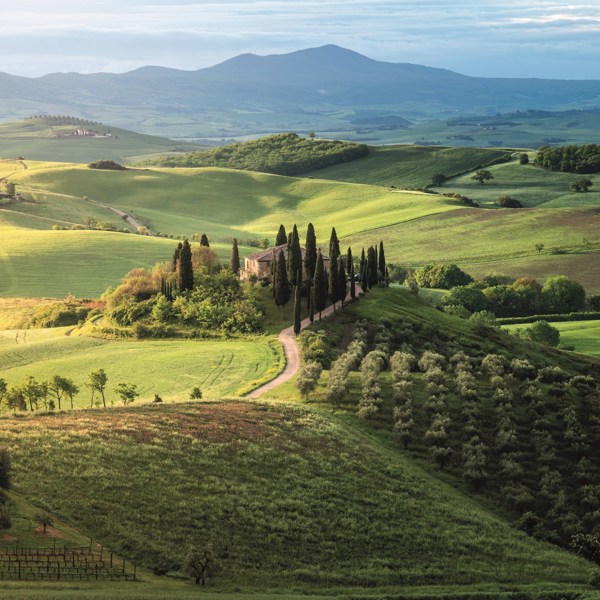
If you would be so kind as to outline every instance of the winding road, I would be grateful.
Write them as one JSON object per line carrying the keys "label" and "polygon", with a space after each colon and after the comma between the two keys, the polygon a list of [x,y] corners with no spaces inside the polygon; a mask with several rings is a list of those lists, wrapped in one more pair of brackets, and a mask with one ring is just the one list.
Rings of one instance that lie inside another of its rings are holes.
{"label": "winding road", "polygon": [[[286,364],[284,371],[274,379],[251,392],[245,397],[254,399],[258,398],[263,394],[277,387],[290,379],[298,372],[301,362],[300,349],[293,330],[293,325],[280,332],[278,339],[284,349]],[[328,306],[321,314],[322,319],[334,314],[334,310],[333,306]],[[301,322],[301,330],[306,329],[311,323],[308,317]],[[362,290],[359,285],[356,285],[356,294],[357,298],[362,294]],[[344,303],[347,304],[353,301],[349,292]],[[337,310],[343,310],[339,306]],[[320,322],[315,319],[315,323]]]}

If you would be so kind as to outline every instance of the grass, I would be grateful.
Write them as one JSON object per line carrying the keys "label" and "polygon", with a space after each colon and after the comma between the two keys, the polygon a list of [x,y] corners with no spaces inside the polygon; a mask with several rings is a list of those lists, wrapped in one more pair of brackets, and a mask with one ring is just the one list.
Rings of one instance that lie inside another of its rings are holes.
{"label": "grass", "polygon": [[[104,125],[76,124],[60,123],[57,119],[37,118],[4,123],[0,123],[0,155],[9,157],[22,156],[32,160],[53,160],[61,162],[74,162],[87,163],[100,159],[109,159],[121,162],[140,158],[157,153],[183,152],[197,150],[198,145],[133,132],[128,130]],[[76,137],[71,135],[78,127],[103,133],[111,133],[113,137],[105,138]]]}
{"label": "grass", "polygon": [[496,149],[474,148],[448,148],[405,145],[407,146],[393,146],[371,147],[369,156],[351,162],[315,171],[311,174],[319,178],[383,186],[423,188],[431,184],[433,174],[442,173],[450,177],[474,170],[479,165],[485,165],[502,156],[506,153]]}
{"label": "grass", "polygon": [[168,340],[152,341],[113,341],[97,338],[69,335],[73,328],[57,328],[45,330],[0,331],[0,376],[12,385],[24,382],[30,374],[41,380],[48,380],[57,374],[71,378],[80,387],[80,394],[76,398],[76,407],[90,406],[90,392],[84,385],[91,371],[103,368],[108,375],[107,400],[110,404],[121,402],[112,389],[120,382],[137,384],[140,395],[139,401],[151,401],[156,393],[166,401],[187,399],[193,387],[200,387],[205,398],[215,398],[236,395],[240,388],[262,378],[273,365],[274,356],[266,338],[207,341]]}
{"label": "grass", "polygon": [[426,473],[403,454],[335,418],[305,408],[230,402],[90,411],[0,421],[0,442],[13,448],[14,489],[98,539],[131,560],[151,568],[177,570],[188,544],[228,539],[229,553],[211,586],[237,585],[248,590],[293,588],[297,590],[374,587],[380,590],[399,586],[468,585],[502,582],[509,585],[582,583],[588,578],[589,566],[580,559],[514,531],[506,522]]}

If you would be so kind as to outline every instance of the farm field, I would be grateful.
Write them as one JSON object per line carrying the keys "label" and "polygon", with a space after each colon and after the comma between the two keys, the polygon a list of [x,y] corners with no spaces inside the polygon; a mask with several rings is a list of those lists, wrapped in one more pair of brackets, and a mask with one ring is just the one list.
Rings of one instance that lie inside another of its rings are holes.
{"label": "farm field", "polygon": [[73,328],[55,328],[39,330],[0,330],[0,375],[10,386],[22,383],[32,374],[38,380],[49,380],[55,375],[69,377],[80,389],[80,393],[75,399],[75,407],[90,407],[91,397],[85,383],[90,372],[103,367],[108,376],[107,401],[110,405],[121,403],[113,389],[120,382],[136,384],[141,395],[136,402],[152,400],[157,393],[165,401],[186,400],[194,387],[200,387],[205,398],[213,399],[238,394],[238,390],[263,377],[277,362],[277,355],[269,344],[269,338],[249,338],[213,341],[200,340],[114,341],[70,334]]}
{"label": "farm field", "polygon": [[140,565],[172,573],[177,571],[188,544],[227,542],[228,552],[210,587],[226,589],[234,581],[242,590],[269,589],[311,590],[374,588],[383,591],[405,586],[483,585],[499,581],[509,585],[561,586],[586,582],[590,567],[586,562],[518,532],[476,502],[424,472],[402,453],[332,416],[308,408],[232,401],[78,412],[16,420],[0,420],[0,443],[13,446],[14,490],[43,502],[46,508]]}

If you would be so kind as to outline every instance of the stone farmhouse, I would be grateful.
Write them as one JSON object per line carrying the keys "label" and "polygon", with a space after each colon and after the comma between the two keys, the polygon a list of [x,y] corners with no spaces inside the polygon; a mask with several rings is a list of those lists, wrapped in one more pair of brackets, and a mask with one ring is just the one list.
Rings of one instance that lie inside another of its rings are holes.
{"label": "stone farmhouse", "polygon": [[[283,251],[284,257],[288,262],[288,248],[286,243],[282,245],[266,249],[249,255],[245,257],[245,262],[244,267],[240,269],[240,278],[245,280],[251,277],[271,279],[271,265],[275,257],[279,256],[279,251]],[[330,259],[323,254],[323,260],[325,268],[329,268]],[[301,247],[303,263],[306,251],[305,247]],[[303,266],[303,277],[307,276]]]}

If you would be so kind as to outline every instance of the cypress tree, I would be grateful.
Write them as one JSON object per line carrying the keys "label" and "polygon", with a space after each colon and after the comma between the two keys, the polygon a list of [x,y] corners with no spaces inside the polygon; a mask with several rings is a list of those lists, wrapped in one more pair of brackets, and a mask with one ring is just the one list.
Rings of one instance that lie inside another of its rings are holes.
{"label": "cypress tree", "polygon": [[330,238],[329,249],[329,256],[331,260],[332,264],[334,260],[337,261],[337,258],[340,254],[340,249],[336,231],[333,226]]}
{"label": "cypress tree", "polygon": [[356,297],[355,272],[353,263],[351,263],[350,266],[350,295],[353,301]]}
{"label": "cypress tree", "polygon": [[187,239],[183,241],[178,263],[178,287],[180,292],[192,289],[194,280],[193,276],[192,257],[191,248]]}
{"label": "cypress tree", "polygon": [[314,288],[311,286],[308,287],[309,305],[309,318],[311,323],[315,322],[314,321],[315,302],[314,301],[315,297]]}
{"label": "cypress tree", "polygon": [[274,299],[276,295],[276,289],[277,267],[277,257],[273,248],[272,253],[272,258],[270,263],[270,267],[272,280],[272,290]]}
{"label": "cypress tree", "polygon": [[316,237],[313,224],[309,222],[307,230],[305,246],[305,251],[304,266],[307,277],[311,279],[314,277],[317,255]]}
{"label": "cypress tree", "polygon": [[290,293],[285,256],[282,250],[280,250],[277,262],[276,269],[275,292],[275,298],[277,306],[285,307],[290,299]]}
{"label": "cypress tree", "polygon": [[341,255],[338,259],[338,271],[337,290],[337,294],[338,298],[341,302],[343,308],[346,296],[347,290],[347,280],[346,273]]}
{"label": "cypress tree", "polygon": [[204,232],[201,237],[200,244],[205,247],[210,247],[209,241],[207,236]]}
{"label": "cypress tree", "polygon": [[321,312],[326,308],[327,294],[327,279],[322,256],[319,250],[317,257],[313,287],[314,301],[314,310],[319,312],[319,320],[321,320]]}
{"label": "cypress tree", "polygon": [[182,246],[182,242],[179,242],[174,253],[172,261],[172,269],[174,272],[177,271],[178,267],[180,254]]}
{"label": "cypress tree", "polygon": [[368,278],[369,288],[372,288],[376,284],[378,279],[377,274],[378,269],[376,248],[372,246],[368,248],[367,255],[367,262]]}
{"label": "cypress tree", "polygon": [[294,289],[294,331],[295,335],[299,334],[301,330],[301,307],[300,286],[296,285]]}
{"label": "cypress tree", "polygon": [[380,241],[378,260],[378,269],[381,274],[381,277],[385,279],[386,271],[386,263],[384,250],[383,241]]}
{"label": "cypress tree", "polygon": [[296,225],[294,224],[291,243],[288,255],[288,270],[290,283],[294,286],[301,286],[302,282],[302,256],[298,232]]}
{"label": "cypress tree", "polygon": [[361,276],[361,282],[364,280],[362,279],[365,269],[365,251],[363,246],[362,250],[359,268],[359,272]]}
{"label": "cypress tree", "polygon": [[339,298],[338,293],[339,288],[338,275],[338,255],[334,259],[333,255],[331,258],[327,281],[328,281],[328,291],[329,297],[333,305],[334,311],[335,313],[335,304]]}
{"label": "cypress tree", "polygon": [[232,254],[230,264],[231,269],[234,274],[239,275],[240,267],[240,260],[237,240],[235,237],[233,240]]}
{"label": "cypress tree", "polygon": [[291,231],[288,235],[287,239],[287,243],[288,251],[288,253],[290,249],[292,244],[292,238],[293,234]]}
{"label": "cypress tree", "polygon": [[283,224],[280,225],[276,238],[275,245],[275,246],[279,246],[287,243],[288,237],[286,233],[285,228]]}
{"label": "cypress tree", "polygon": [[353,259],[351,247],[348,247],[347,251],[346,262],[346,269],[348,273],[349,273],[351,265],[353,261]]}

